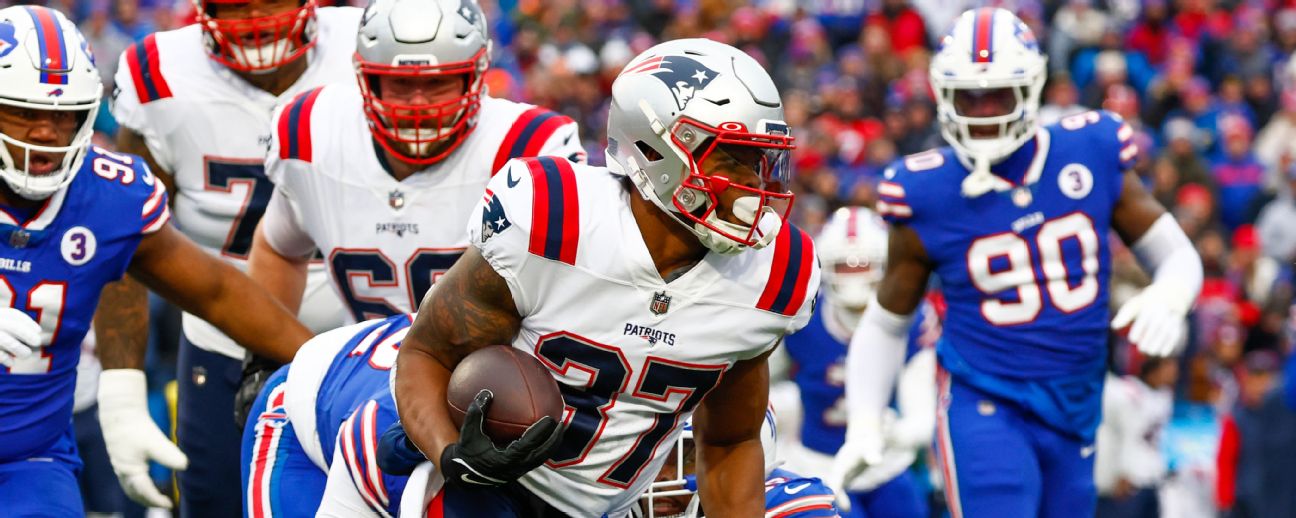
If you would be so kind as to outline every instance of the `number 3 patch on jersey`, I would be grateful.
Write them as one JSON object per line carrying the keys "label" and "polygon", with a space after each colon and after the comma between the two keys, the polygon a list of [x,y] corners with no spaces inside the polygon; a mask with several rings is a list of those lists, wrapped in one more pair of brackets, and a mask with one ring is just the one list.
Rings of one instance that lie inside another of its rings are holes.
{"label": "number 3 patch on jersey", "polygon": [[510,228],[511,224],[508,220],[501,203],[496,195],[487,189],[485,201],[486,204],[482,212],[482,220],[481,241],[485,242],[496,234]]}
{"label": "number 3 patch on jersey", "polygon": [[91,260],[95,255],[97,244],[94,234],[88,228],[81,226],[75,226],[67,231],[62,238],[61,247],[62,256],[67,263],[73,266],[80,266]]}

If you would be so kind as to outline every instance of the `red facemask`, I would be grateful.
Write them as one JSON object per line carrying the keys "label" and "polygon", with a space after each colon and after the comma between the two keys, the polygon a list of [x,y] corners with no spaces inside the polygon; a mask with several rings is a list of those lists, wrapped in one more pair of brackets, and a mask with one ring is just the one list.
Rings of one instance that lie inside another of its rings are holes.
{"label": "red facemask", "polygon": [[[779,132],[764,133],[752,132],[741,123],[729,122],[713,127],[688,118],[680,118],[671,132],[672,141],[679,149],[688,150],[690,143],[705,139],[710,141],[687,156],[689,175],[681,184],[673,199],[674,206],[684,217],[744,246],[752,246],[766,238],[760,224],[761,216],[771,211],[779,216],[780,223],[785,222],[793,204],[794,196],[789,187],[791,171],[788,151],[795,148],[793,137]],[[754,171],[762,183],[757,187],[742,185],[722,176],[713,176],[701,168],[701,164],[721,146],[731,149],[744,149],[758,151],[744,154],[756,158],[743,162]],[[746,212],[753,218],[749,225],[715,224],[715,212],[721,207],[720,196],[731,189],[739,190],[742,198],[753,196],[758,200],[756,206],[732,207],[728,209],[743,220]],[[698,195],[711,202],[702,204],[703,210],[697,214]],[[747,226],[745,232],[736,230]]]}
{"label": "red facemask", "polygon": [[[487,50],[483,48],[471,60],[435,65],[390,65],[364,61],[357,53],[354,59],[365,112],[377,141],[385,150],[404,162],[419,165],[428,165],[442,160],[461,145],[475,127],[482,96],[482,74],[488,66]],[[466,86],[462,95],[450,100],[429,104],[410,105],[384,101],[378,87],[378,80],[381,76],[410,78],[455,76],[464,78]]]}
{"label": "red facemask", "polygon": [[211,58],[231,69],[246,72],[272,70],[301,57],[315,44],[314,25],[317,0],[305,0],[299,8],[281,13],[251,18],[217,18],[212,15],[214,6],[248,4],[249,0],[194,0],[198,4],[197,21],[208,41],[208,50]]}

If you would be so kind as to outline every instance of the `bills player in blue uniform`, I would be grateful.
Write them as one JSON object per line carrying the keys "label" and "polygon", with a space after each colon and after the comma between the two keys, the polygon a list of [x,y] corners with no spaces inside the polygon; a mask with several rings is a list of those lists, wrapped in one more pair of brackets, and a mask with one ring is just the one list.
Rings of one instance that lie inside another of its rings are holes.
{"label": "bills player in blue uniform", "polygon": [[[840,516],[832,490],[818,478],[803,476],[782,468],[777,449],[778,436],[775,416],[772,408],[768,410],[760,432],[766,473],[765,492],[766,516],[784,518],[834,518]],[[644,518],[697,518],[706,514],[697,495],[696,470],[697,459],[691,419],[686,425],[655,481],[643,495],[640,506],[631,514]]]}
{"label": "bills player in blue uniform", "polygon": [[[827,479],[831,473],[833,458],[845,440],[847,420],[845,385],[845,363],[850,339],[886,268],[887,224],[872,210],[861,207],[842,207],[833,214],[815,241],[824,269],[824,286],[815,314],[804,329],[784,339],[802,409],[799,441],[785,455],[789,469],[798,472]],[[922,304],[908,333],[904,372],[896,391],[895,412],[888,411],[887,446],[883,462],[862,473],[842,489],[852,502],[850,516],[876,518],[926,516],[926,501],[908,469],[916,460],[918,451],[930,445],[935,424],[935,342],[940,334],[939,320],[929,304]]]}
{"label": "bills player in blue uniform", "polygon": [[333,484],[345,479],[354,485],[364,501],[361,509],[341,513],[348,516],[368,510],[372,514],[398,515],[406,476],[393,476],[379,469],[377,446],[380,433],[398,420],[389,388],[389,372],[395,360],[397,350],[414,316],[404,314],[363,322],[323,333],[305,344],[292,363],[282,367],[268,379],[253,406],[244,432],[241,459],[245,517],[258,518],[273,516],[306,517],[329,514],[321,506],[332,465],[350,476],[336,477]]}
{"label": "bills player in blue uniform", "polygon": [[1138,152],[1131,128],[1111,113],[1086,112],[1041,129],[1035,121],[1047,65],[1029,28],[1006,10],[987,8],[965,12],[944,39],[930,67],[943,137],[951,146],[907,157],[891,168],[879,188],[878,211],[890,221],[888,269],[853,338],[847,362],[848,432],[833,471],[838,482],[880,459],[884,444],[880,429],[887,391],[903,358],[905,335],[933,271],[938,275],[949,307],[937,351],[940,367],[937,443],[952,516],[1088,516],[1094,513],[1093,440],[1101,412],[1101,392],[1109,326],[1108,289],[1111,255],[1105,239],[1109,228],[1130,246],[1154,281],[1110,319],[1110,328],[1128,332],[1131,343],[1150,356],[1172,355],[1185,333],[1185,317],[1200,288],[1203,274],[1200,259],[1185,234],[1128,169]]}
{"label": "bills player in blue uniform", "polygon": [[[309,337],[308,331],[241,273],[207,256],[172,228],[165,189],[138,157],[113,153],[90,145],[93,122],[101,101],[102,83],[84,38],[63,14],[43,7],[21,6],[0,10],[0,195],[0,500],[4,516],[83,516],[76,476],[81,467],[75,448],[71,419],[76,368],[83,338],[91,325],[102,289],[128,272],[184,308],[215,318],[225,330],[253,341],[261,351],[291,350]],[[181,470],[186,459],[153,424],[145,406],[141,346],[120,343],[117,330],[133,323],[101,318],[100,354],[107,369],[101,379],[101,419],[113,466],[128,495],[154,495],[161,506],[167,503],[147,475],[148,458]],[[146,314],[142,304],[135,314]]]}

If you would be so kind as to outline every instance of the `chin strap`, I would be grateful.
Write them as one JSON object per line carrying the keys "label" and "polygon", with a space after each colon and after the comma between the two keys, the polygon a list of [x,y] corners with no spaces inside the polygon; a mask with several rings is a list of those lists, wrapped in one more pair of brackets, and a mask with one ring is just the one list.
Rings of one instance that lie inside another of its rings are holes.
{"label": "chin strap", "polygon": [[[755,222],[756,232],[760,237],[754,244],[746,245],[725,236],[701,223],[695,223],[690,227],[705,247],[723,255],[732,255],[747,249],[761,249],[773,242],[782,227],[783,221],[772,207],[766,206],[757,211],[760,201],[758,197],[747,196],[735,200],[732,209],[735,215],[743,222]],[[713,210],[706,218],[706,223],[722,230],[730,235],[746,235],[752,227],[724,221]]]}
{"label": "chin strap", "polygon": [[965,177],[961,185],[963,196],[971,198],[975,198],[994,190],[999,190],[999,183],[990,171],[990,161],[984,157],[975,157],[973,160],[972,172]]}

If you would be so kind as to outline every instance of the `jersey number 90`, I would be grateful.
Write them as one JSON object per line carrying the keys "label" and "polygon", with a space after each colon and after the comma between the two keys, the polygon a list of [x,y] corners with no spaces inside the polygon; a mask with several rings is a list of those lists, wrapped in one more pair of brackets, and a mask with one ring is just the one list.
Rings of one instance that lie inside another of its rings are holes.
{"label": "jersey number 90", "polygon": [[[1035,255],[1027,240],[1015,233],[1007,232],[979,238],[972,243],[967,252],[967,262],[970,279],[977,288],[987,295],[980,305],[983,318],[997,326],[1019,325],[1033,321],[1044,308],[1043,291],[1047,291],[1051,304],[1064,313],[1071,313],[1087,307],[1095,301],[1099,292],[1097,276],[1099,268],[1099,237],[1090,218],[1082,213],[1076,212],[1042,223],[1035,238]],[[1075,240],[1080,256],[1080,273],[1076,275],[1069,271],[1063,253],[1063,242]],[[1015,290],[1015,300],[1006,300],[996,295],[1009,290]],[[1073,277],[1078,277],[1078,282],[1072,282]]]}

